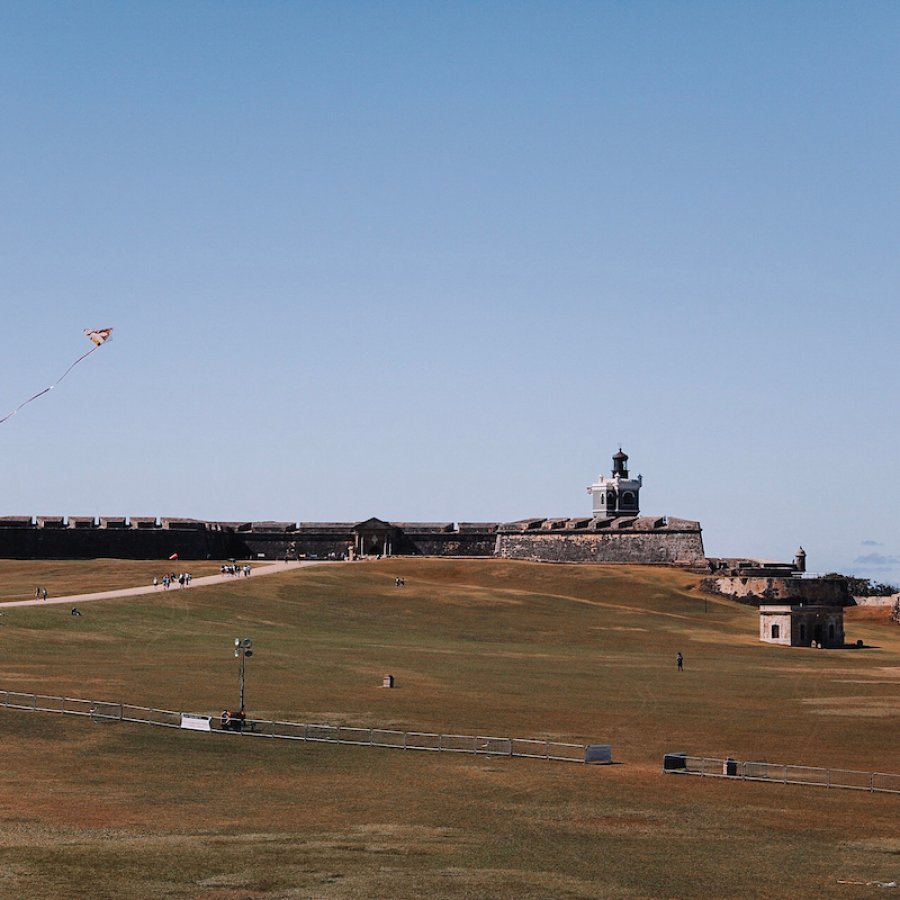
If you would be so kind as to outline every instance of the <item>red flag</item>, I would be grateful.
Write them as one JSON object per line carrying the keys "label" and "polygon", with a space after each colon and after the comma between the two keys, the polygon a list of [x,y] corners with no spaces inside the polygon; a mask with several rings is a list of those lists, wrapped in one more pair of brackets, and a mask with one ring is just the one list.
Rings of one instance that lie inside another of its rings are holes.
{"label": "red flag", "polygon": [[178,554],[177,552],[170,555],[169,559],[172,560],[177,560],[178,558]]}

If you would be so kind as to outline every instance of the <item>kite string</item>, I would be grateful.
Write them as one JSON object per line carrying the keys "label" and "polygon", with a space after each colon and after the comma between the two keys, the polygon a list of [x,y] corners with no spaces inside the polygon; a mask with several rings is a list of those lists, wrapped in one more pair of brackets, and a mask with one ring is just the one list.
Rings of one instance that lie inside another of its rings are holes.
{"label": "kite string", "polygon": [[2,418],[0,418],[0,425],[18,413],[22,408],[55,388],[71,371],[76,366],[87,357],[97,350],[102,345],[98,345],[93,347],[73,362],[57,380],[48,387],[40,391],[20,404],[11,412]]}
{"label": "kite string", "polygon": [[89,350],[73,362],[66,370],[47,390],[51,389],[60,383],[69,373],[77,365],[87,357],[97,350],[103,345],[96,345]]}

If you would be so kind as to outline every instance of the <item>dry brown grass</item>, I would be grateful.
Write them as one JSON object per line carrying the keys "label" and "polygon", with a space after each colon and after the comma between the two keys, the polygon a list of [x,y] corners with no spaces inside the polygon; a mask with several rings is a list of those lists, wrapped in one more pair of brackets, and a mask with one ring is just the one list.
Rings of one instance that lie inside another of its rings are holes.
{"label": "dry brown grass", "polygon": [[3,560],[0,564],[0,602],[34,599],[36,586],[46,588],[50,597],[67,596],[72,594],[97,592],[150,585],[154,576],[161,577],[165,573],[190,572],[196,577],[218,573],[221,563],[215,561],[103,560]]}
{"label": "dry brown grass", "polygon": [[[6,681],[25,689],[212,712],[234,703],[237,675],[229,647],[234,636],[252,636],[258,653],[247,663],[250,713],[291,719],[610,742],[621,765],[598,767],[304,744],[113,725],[28,713],[0,712],[7,761],[0,771],[0,896],[197,897],[767,897],[848,896],[838,880],[887,880],[900,876],[896,831],[900,797],[662,776],[661,755],[669,750],[899,772],[897,687],[900,668],[900,628],[862,620],[847,627],[874,649],[826,652],[759,645],[754,610],[698,594],[693,577],[669,570],[578,567],[439,560],[396,560],[307,570],[161,597],[93,603],[80,620],[47,608],[8,610],[2,628]],[[385,671],[398,677],[395,691],[379,688]],[[686,673],[676,675],[675,651],[685,653]],[[396,574],[407,578],[406,589],[392,586]]]}

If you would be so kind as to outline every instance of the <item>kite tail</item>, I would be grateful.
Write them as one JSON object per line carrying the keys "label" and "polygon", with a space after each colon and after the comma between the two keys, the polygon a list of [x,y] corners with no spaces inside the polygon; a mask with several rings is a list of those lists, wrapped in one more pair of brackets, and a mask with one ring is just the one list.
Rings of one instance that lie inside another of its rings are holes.
{"label": "kite tail", "polygon": [[35,394],[26,400],[5,416],[0,419],[0,424],[2,424],[15,415],[23,408],[35,400],[54,389],[77,365],[103,345],[98,345],[93,347],[73,362],[65,371],[54,383]]}

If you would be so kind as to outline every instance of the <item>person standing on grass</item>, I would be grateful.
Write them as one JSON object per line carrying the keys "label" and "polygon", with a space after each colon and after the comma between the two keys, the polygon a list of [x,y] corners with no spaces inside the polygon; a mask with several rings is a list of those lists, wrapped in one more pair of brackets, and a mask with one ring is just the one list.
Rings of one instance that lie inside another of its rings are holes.
{"label": "person standing on grass", "polygon": [[42,588],[42,597],[43,601],[46,601],[48,597],[48,593],[46,588]]}
{"label": "person standing on grass", "polygon": [[683,671],[683,654],[679,651],[676,656],[677,669],[678,673]]}

